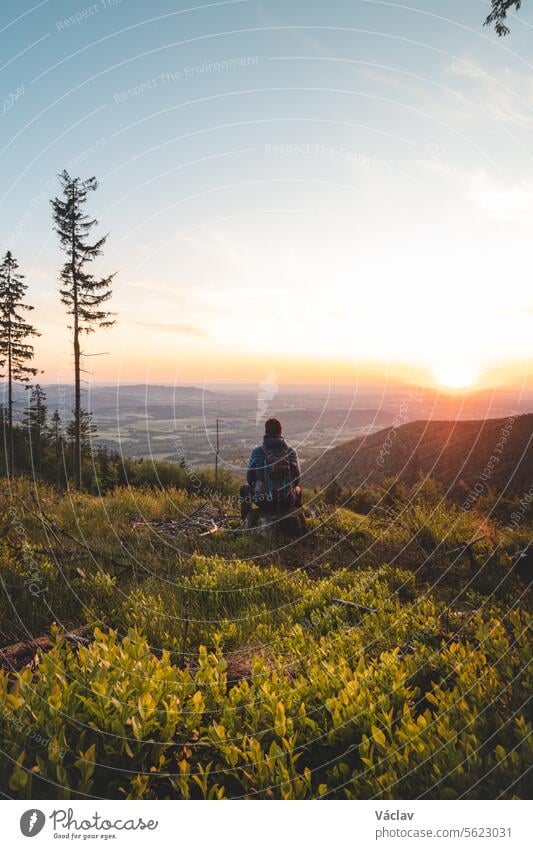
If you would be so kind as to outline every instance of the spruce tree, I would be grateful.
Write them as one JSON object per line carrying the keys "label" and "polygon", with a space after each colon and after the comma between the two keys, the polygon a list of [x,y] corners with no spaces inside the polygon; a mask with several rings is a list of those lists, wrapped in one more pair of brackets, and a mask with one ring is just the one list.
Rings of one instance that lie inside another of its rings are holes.
{"label": "spruce tree", "polygon": [[40,474],[42,470],[42,460],[43,452],[46,448],[47,436],[47,417],[46,394],[38,383],[31,389],[31,393],[28,406],[24,414],[24,424],[27,431],[30,447],[30,455],[32,459],[32,468],[33,472],[37,471]]}
{"label": "spruce tree", "polygon": [[49,438],[55,461],[56,477],[56,485],[59,487],[61,477],[60,472],[61,465],[60,461],[63,453],[64,439],[61,418],[58,410],[55,410],[51,418],[51,421],[49,429]]}
{"label": "spruce tree", "polygon": [[[92,440],[97,433],[97,428],[93,421],[91,413],[81,407],[80,414],[80,422],[81,424],[80,433],[83,454],[90,453]],[[70,443],[74,448],[76,436],[76,423],[74,418],[67,426],[67,434]]]}
{"label": "spruce tree", "polygon": [[[8,443],[7,434],[7,408],[4,404],[0,404],[0,423],[3,442],[6,449]],[[0,475],[8,475],[7,449],[2,452],[0,452]],[[2,365],[2,361],[0,359],[0,365]]]}
{"label": "spruce tree", "polygon": [[[70,421],[66,431],[69,444],[73,450],[74,466],[76,465],[76,460],[77,444],[76,437],[79,436],[81,451],[81,456],[84,457],[91,453],[93,439],[97,433],[97,428],[93,421],[91,413],[81,407],[79,421],[79,431],[77,427],[76,418]],[[82,478],[83,465],[80,470],[80,487]]]}
{"label": "spruce tree", "polygon": [[99,447],[97,453],[98,478],[97,482],[99,492],[104,493],[113,490],[117,482],[116,465],[116,458],[105,445]]}
{"label": "spruce tree", "polygon": [[102,252],[107,239],[107,234],[91,242],[91,233],[98,222],[84,212],[89,193],[97,190],[98,184],[94,177],[84,180],[73,177],[65,170],[58,176],[62,194],[51,201],[53,213],[54,226],[66,258],[60,276],[62,286],[60,290],[61,299],[72,319],[71,329],[73,334],[75,392],[74,409],[74,474],[76,487],[81,489],[82,461],[83,446],[82,441],[81,367],[82,363],[81,336],[94,331],[98,327],[110,327],[115,323],[105,306],[111,295],[111,286],[114,275],[97,279],[90,271],[90,265]]}
{"label": "spruce tree", "polygon": [[34,357],[34,349],[27,339],[40,335],[32,325],[25,320],[24,313],[34,309],[24,302],[27,286],[24,281],[24,275],[19,272],[17,261],[8,250],[0,266],[0,362],[5,370],[4,376],[7,381],[7,431],[6,470],[8,475],[12,475],[14,470],[13,407],[14,407],[13,388],[15,383],[28,383],[31,377],[37,373],[37,369],[27,365]]}

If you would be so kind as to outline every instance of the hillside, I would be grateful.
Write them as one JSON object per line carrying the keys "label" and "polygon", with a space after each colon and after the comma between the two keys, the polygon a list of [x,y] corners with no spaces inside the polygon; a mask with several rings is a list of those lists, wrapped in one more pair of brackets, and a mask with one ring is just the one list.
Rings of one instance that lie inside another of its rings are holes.
{"label": "hillside", "polygon": [[[522,554],[532,531],[525,517],[512,531],[441,500],[434,486],[411,491],[395,509],[364,516],[314,500],[307,512],[307,535],[297,538],[242,532],[231,499],[200,500],[181,490],[118,489],[101,497],[55,490],[20,478],[0,493],[0,666],[0,742],[6,763],[0,775],[0,794],[18,798],[312,798],[524,798],[528,792],[526,772],[531,760],[531,729],[523,699],[530,690],[527,589],[529,559]],[[220,530],[206,533],[200,515],[213,517]]]}
{"label": "hillside", "polygon": [[348,441],[329,450],[304,470],[304,481],[307,486],[325,486],[334,478],[341,484],[357,487],[363,484],[380,484],[386,477],[397,476],[410,485],[421,475],[428,475],[443,484],[454,498],[464,497],[478,485],[502,492],[507,496],[521,495],[530,488],[533,465],[533,413],[514,418],[467,421],[416,421]]}

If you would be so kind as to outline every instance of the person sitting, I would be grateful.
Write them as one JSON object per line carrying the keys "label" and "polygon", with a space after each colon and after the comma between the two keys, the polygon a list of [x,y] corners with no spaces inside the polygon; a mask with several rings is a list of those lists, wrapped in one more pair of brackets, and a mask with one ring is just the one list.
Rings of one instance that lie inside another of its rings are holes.
{"label": "person sitting", "polygon": [[282,435],[282,424],[277,418],[269,418],[265,424],[265,433],[262,444],[254,448],[251,454],[247,471],[247,483],[240,488],[241,517],[245,521],[253,505],[266,512],[286,512],[301,507],[300,466],[297,452],[287,444]]}

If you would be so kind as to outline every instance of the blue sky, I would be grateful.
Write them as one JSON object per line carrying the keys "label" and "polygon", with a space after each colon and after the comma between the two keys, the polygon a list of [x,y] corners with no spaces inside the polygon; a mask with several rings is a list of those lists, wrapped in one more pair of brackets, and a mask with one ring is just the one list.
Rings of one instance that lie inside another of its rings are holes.
{"label": "blue sky", "polygon": [[420,369],[439,378],[447,368],[477,376],[533,359],[533,301],[529,247],[533,210],[533,6],[526,0],[509,38],[501,40],[482,26],[489,4],[475,0],[428,0],[409,6],[394,2],[273,0],[213,3],[125,0],[23,2],[3,0],[0,15],[1,120],[0,251],[12,248],[27,276],[42,336],[37,351],[51,381],[67,363],[68,345],[56,282],[60,258],[50,223],[48,199],[55,191],[55,174],[65,167],[81,176],[97,175],[102,184],[90,204],[110,237],[101,272],[119,269],[114,304],[121,320],[114,331],[91,339],[87,351],[110,353],[94,362],[95,379],[252,379],[277,358],[279,369],[323,382],[323,370],[336,372],[366,362]]}

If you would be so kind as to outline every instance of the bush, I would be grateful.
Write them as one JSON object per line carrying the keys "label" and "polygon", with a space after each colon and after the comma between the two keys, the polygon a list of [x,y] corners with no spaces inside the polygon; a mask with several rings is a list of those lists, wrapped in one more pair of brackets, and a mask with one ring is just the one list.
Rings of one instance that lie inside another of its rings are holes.
{"label": "bush", "polygon": [[[47,518],[40,522],[27,480],[12,481],[12,498],[0,496],[0,573],[5,591],[0,602],[4,644],[11,629],[20,628],[20,637],[45,635],[55,617],[66,631],[89,620],[95,640],[76,649],[54,628],[52,650],[18,673],[0,673],[0,730],[6,765],[0,776],[0,793],[21,798],[133,797],[152,798],[302,798],[328,796],[335,798],[507,798],[527,796],[526,767],[532,756],[526,702],[531,686],[528,634],[530,622],[523,582],[512,565],[526,526],[506,534],[478,516],[442,502],[430,486],[361,517],[345,507],[331,507],[308,522],[309,535],[273,551],[255,535],[230,532],[206,536],[166,536],[137,521],[178,518],[201,502],[182,488],[160,491],[154,486],[116,489],[103,497],[39,489],[39,503]],[[486,536],[474,546],[474,561],[452,550],[463,540],[477,538],[480,520]]]}
{"label": "bush", "polygon": [[[519,797],[527,794],[525,774],[532,755],[531,730],[523,711],[531,683],[528,671],[527,615],[512,613],[505,622],[476,615],[469,625],[470,637],[438,642],[438,612],[430,605],[399,622],[396,647],[377,651],[364,629],[337,629],[323,635],[293,625],[285,634],[283,646],[269,659],[256,659],[249,676],[229,688],[225,662],[216,639],[213,652],[201,647],[192,671],[171,664],[167,651],[157,656],[134,630],[120,641],[116,633],[96,630],[93,644],[74,650],[56,636],[56,647],[41,659],[36,673],[27,668],[10,682],[7,674],[0,675],[0,715],[7,765],[0,778],[1,792],[27,798],[73,798],[88,795],[134,798],[221,798],[228,797],[305,798],[327,795],[337,798],[472,798]],[[374,632],[391,624],[378,591],[374,599],[379,611],[377,623],[367,614]]]}

